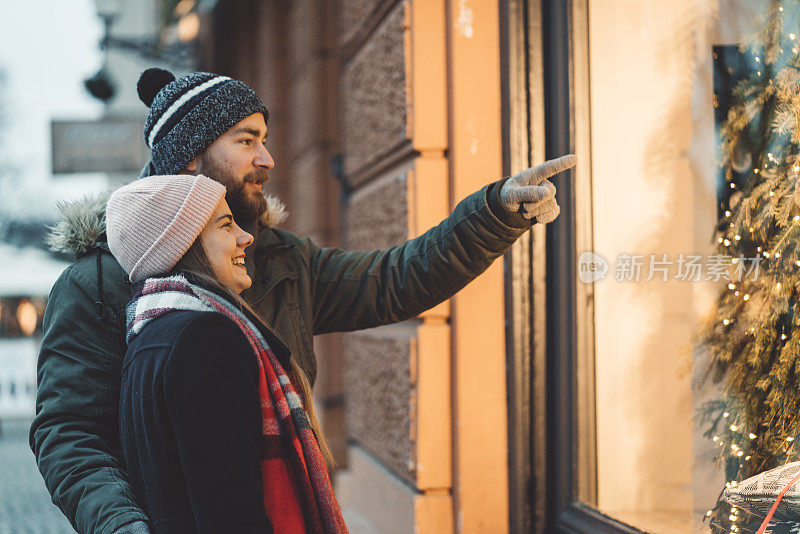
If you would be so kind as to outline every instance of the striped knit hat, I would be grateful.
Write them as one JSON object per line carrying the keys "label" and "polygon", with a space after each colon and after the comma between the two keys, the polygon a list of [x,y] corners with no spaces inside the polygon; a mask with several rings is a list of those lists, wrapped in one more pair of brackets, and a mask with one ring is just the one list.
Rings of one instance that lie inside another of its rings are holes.
{"label": "striped knit hat", "polygon": [[137,85],[138,96],[150,109],[144,128],[145,142],[151,150],[151,161],[142,172],[142,177],[153,174],[172,175],[183,172],[187,164],[222,134],[238,122],[255,113],[261,112],[268,121],[268,111],[255,91],[244,83],[225,76],[202,72],[194,72],[176,79],[172,73],[163,69],[151,68],[142,73]]}
{"label": "striped knit hat", "polygon": [[226,189],[223,185],[202,175],[179,175],[175,176],[150,176],[133,182],[114,191],[108,201],[106,209],[106,231],[109,248],[134,283],[152,276],[168,272],[186,252],[199,235],[224,197]]}

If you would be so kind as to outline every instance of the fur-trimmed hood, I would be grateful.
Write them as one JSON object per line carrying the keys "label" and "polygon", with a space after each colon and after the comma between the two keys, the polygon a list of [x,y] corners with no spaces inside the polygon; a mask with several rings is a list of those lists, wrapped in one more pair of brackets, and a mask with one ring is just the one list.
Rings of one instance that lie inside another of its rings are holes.
{"label": "fur-trimmed hood", "polygon": [[[53,251],[73,254],[81,256],[105,243],[106,220],[105,215],[106,205],[111,192],[87,195],[78,200],[69,202],[61,202],[57,206],[61,219],[51,230],[45,241]],[[287,215],[284,204],[276,197],[267,194],[267,209],[259,221],[259,225],[272,227],[277,225],[286,219]]]}

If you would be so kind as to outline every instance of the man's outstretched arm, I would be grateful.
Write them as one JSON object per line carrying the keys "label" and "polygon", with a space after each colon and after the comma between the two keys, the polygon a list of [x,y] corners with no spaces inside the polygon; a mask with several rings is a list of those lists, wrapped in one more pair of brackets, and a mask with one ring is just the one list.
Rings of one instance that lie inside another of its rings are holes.
{"label": "man's outstretched arm", "polygon": [[[106,319],[99,319],[94,306],[98,296],[93,254],[68,268],[53,287],[44,317],[43,340],[38,363],[38,387],[35,418],[30,429],[30,444],[52,499],[79,533],[147,533],[146,516],[136,503],[120,460],[117,406],[119,396],[121,359],[125,351],[122,321],[106,306]],[[107,282],[103,284],[106,296],[110,296],[114,279],[111,258],[103,253],[103,261]]]}
{"label": "man's outstretched arm", "polygon": [[536,222],[548,223],[555,219],[560,211],[555,199],[555,186],[546,179],[577,164],[574,156],[570,155],[550,161],[489,185],[461,201],[448,218],[418,237],[386,250],[350,251],[334,248],[320,248],[304,239],[313,280],[314,333],[356,330],[404,320],[417,315],[452,296],[485,270]]}

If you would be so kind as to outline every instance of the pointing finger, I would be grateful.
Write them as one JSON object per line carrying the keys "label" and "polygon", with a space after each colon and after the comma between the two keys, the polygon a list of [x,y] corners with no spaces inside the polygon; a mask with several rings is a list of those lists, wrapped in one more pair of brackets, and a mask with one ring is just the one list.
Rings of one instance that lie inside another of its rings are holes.
{"label": "pointing finger", "polygon": [[559,173],[569,169],[575,166],[577,162],[577,156],[570,154],[546,162],[530,169],[531,173],[529,177],[529,183],[533,185],[539,185],[542,181]]}

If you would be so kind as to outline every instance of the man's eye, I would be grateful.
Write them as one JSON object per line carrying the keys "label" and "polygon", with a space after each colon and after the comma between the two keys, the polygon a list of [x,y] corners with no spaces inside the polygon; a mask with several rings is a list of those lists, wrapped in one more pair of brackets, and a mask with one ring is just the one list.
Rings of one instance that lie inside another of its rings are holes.
{"label": "man's eye", "polygon": [[251,143],[252,145],[252,140],[250,139],[244,139],[239,142],[243,143],[249,146]]}

